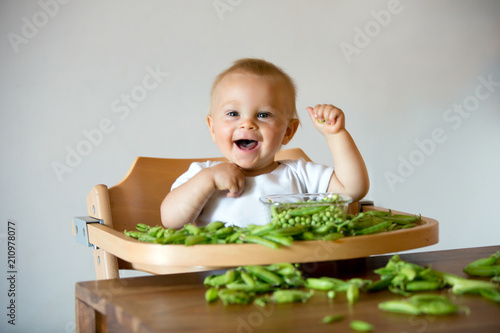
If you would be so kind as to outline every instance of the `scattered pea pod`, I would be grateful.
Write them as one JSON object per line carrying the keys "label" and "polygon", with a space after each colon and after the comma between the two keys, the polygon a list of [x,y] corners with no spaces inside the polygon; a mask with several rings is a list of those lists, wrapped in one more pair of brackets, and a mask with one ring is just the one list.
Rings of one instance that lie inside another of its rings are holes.
{"label": "scattered pea pod", "polygon": [[[383,302],[378,305],[379,309],[389,312],[403,313],[413,315],[419,315],[423,314],[432,315],[447,315],[456,313],[460,310],[459,306],[451,302],[446,296],[429,294],[419,294],[411,297],[405,300],[392,300]],[[468,313],[468,309],[464,307],[463,309]]]}
{"label": "scattered pea pod", "polygon": [[499,251],[486,258],[481,258],[470,263],[463,269],[466,274],[473,276],[478,276],[489,277],[500,276],[500,251]]}

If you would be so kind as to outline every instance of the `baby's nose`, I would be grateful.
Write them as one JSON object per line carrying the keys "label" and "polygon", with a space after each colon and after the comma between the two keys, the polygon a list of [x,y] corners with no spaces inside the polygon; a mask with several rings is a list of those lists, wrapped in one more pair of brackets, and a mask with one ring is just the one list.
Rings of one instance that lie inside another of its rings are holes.
{"label": "baby's nose", "polygon": [[249,118],[245,118],[244,120],[243,118],[240,124],[240,128],[243,129],[247,129],[251,130],[256,129],[258,128],[257,124],[251,119]]}

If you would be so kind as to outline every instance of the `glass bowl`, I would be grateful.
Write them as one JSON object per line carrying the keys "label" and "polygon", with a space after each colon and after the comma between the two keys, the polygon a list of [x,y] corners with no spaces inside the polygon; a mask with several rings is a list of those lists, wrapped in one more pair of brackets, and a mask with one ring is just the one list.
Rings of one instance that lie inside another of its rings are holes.
{"label": "glass bowl", "polygon": [[268,222],[273,222],[278,224],[283,227],[300,224],[305,225],[313,225],[322,224],[328,222],[338,222],[346,219],[348,206],[353,201],[349,196],[333,193],[309,193],[307,194],[287,194],[271,195],[260,197],[260,201],[268,207],[269,218]]}

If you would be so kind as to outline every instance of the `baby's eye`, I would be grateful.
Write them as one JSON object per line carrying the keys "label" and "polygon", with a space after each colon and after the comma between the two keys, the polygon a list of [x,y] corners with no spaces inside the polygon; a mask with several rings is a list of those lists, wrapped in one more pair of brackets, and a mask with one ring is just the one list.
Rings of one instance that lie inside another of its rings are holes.
{"label": "baby's eye", "polygon": [[264,118],[271,117],[271,114],[268,112],[261,112],[258,114],[258,118]]}
{"label": "baby's eye", "polygon": [[239,115],[237,111],[229,111],[225,114],[232,117],[235,117]]}

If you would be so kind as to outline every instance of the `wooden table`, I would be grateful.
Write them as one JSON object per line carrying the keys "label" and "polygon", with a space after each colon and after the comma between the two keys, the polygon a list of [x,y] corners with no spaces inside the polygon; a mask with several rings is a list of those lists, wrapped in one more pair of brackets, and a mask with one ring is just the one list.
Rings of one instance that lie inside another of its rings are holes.
{"label": "wooden table", "polygon": [[[307,303],[279,304],[270,304],[264,307],[253,305],[233,305],[225,306],[219,301],[213,304],[207,304],[204,298],[205,288],[202,282],[207,275],[224,271],[189,273],[82,282],[76,284],[76,310],[77,332],[266,332],[349,332],[349,321],[356,319],[367,321],[375,326],[375,332],[473,332],[477,333],[500,332],[500,305],[473,295],[454,296],[449,290],[440,291],[456,303],[470,308],[469,316],[463,313],[445,316],[414,316],[382,312],[376,307],[380,302],[401,297],[387,291],[367,294],[361,292],[359,302],[349,307],[344,293],[338,293],[333,301],[329,301],[324,292],[317,291]],[[488,256],[500,250],[500,246],[403,254],[401,259],[424,266],[431,265],[434,269],[463,276],[462,268],[468,263],[476,259]],[[329,276],[345,279],[356,277],[376,280],[380,277],[373,273],[374,269],[385,266],[391,255],[307,264],[302,266],[305,276]],[[345,319],[338,323],[322,324],[321,319],[327,314],[345,314]]]}

